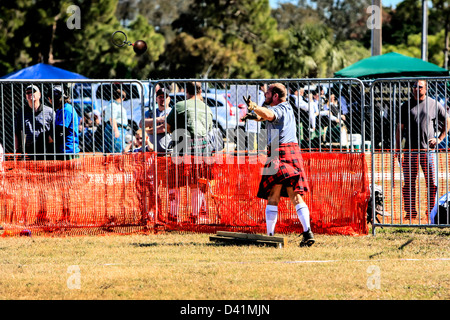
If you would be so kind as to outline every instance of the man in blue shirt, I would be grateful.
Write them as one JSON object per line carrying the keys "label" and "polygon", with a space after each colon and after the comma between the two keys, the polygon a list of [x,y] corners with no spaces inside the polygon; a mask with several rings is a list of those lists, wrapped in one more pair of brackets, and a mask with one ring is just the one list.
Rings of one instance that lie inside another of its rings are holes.
{"label": "man in blue shirt", "polygon": [[284,85],[280,83],[274,83],[269,86],[265,94],[265,104],[269,107],[261,107],[248,100],[247,102],[249,111],[254,111],[260,121],[266,121],[266,125],[268,142],[268,159],[264,167],[258,191],[257,197],[267,199],[266,214],[267,235],[273,235],[278,215],[278,205],[281,197],[289,197],[296,210],[300,221],[303,227],[303,238],[299,246],[310,246],[315,243],[315,239],[310,227],[310,215],[308,207],[304,201],[302,196],[309,191],[309,185],[306,176],[296,134],[296,121],[293,110],[289,102],[286,101],[287,95],[287,91]]}
{"label": "man in blue shirt", "polygon": [[48,98],[56,110],[55,117],[55,130],[54,134],[55,148],[57,154],[55,158],[57,160],[69,160],[78,157],[78,153],[80,152],[79,143],[78,126],[80,122],[80,118],[74,108],[70,103],[70,99],[66,96],[61,86],[58,85],[53,87],[53,94]]}

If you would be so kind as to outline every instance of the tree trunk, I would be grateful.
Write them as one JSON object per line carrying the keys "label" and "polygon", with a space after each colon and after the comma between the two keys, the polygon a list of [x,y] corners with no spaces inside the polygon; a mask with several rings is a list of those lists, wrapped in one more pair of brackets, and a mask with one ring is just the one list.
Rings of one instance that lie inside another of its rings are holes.
{"label": "tree trunk", "polygon": [[52,31],[50,43],[49,47],[48,64],[52,65],[56,62],[58,62],[54,59],[53,52],[53,43],[56,31],[57,23],[61,15],[61,13],[59,13],[56,17],[55,15],[54,21],[52,27]]}

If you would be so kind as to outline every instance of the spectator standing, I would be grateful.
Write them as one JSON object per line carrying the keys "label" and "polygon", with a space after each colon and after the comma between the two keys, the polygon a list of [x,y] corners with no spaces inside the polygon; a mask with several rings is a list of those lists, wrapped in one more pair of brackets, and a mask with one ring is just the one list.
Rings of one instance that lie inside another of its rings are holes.
{"label": "spectator standing", "polygon": [[15,138],[15,152],[29,154],[31,160],[42,160],[46,159],[46,153],[52,151],[51,145],[53,142],[51,135],[51,131],[55,117],[55,114],[52,108],[43,104],[41,100],[42,96],[39,88],[35,85],[31,85],[26,88],[25,93],[28,106],[24,106],[24,108],[17,111],[14,118]]}
{"label": "spectator standing", "polygon": [[112,100],[106,107],[104,111],[104,122],[105,148],[105,152],[112,153],[120,153],[124,151],[125,147],[125,141],[126,133],[128,125],[128,121],[127,112],[123,105],[123,101],[126,99],[126,94],[123,90],[119,89],[114,89],[112,95]]}
{"label": "spectator standing", "polygon": [[70,100],[64,92],[64,89],[59,85],[53,87],[53,94],[48,98],[56,110],[55,115],[54,132],[53,137],[55,145],[55,149],[57,154],[55,158],[57,160],[69,160],[78,157],[78,153],[80,152],[79,143],[79,129],[80,119],[76,111],[71,104]]}
{"label": "spectator standing", "polygon": [[400,106],[400,111],[399,122],[397,127],[396,142],[397,149],[401,149],[401,142],[404,137],[405,143],[402,162],[399,153],[395,154],[402,166],[404,177],[404,184],[402,188],[403,201],[406,214],[405,219],[413,219],[417,217],[416,200],[416,183],[419,171],[419,164],[423,171],[427,188],[427,215],[434,208],[437,191],[435,165],[435,149],[438,145],[446,136],[450,128],[450,118],[444,106],[432,98],[427,96],[427,82],[424,80],[419,80],[413,86],[413,93],[411,98]]}
{"label": "spectator standing", "polygon": [[320,115],[323,117],[327,117],[325,121],[331,121],[333,125],[337,125],[341,123],[341,121],[345,121],[345,115],[340,109],[339,103],[338,102],[334,94],[330,94],[329,100],[325,100],[325,104],[323,106],[322,111],[320,111]]}
{"label": "spectator standing", "polygon": [[315,126],[315,116],[314,111],[312,105],[307,103],[304,98],[304,88],[296,88],[294,84],[289,86],[289,93],[288,100],[292,107],[296,121],[296,128],[302,142],[302,146],[306,148],[309,144],[310,138],[311,133],[314,132]]}
{"label": "spectator standing", "polygon": [[[211,130],[213,121],[213,115],[211,109],[203,102],[201,84],[198,82],[188,82],[186,85],[186,100],[178,102],[167,117],[167,131],[172,134],[175,130],[179,130],[179,136],[187,139],[183,141],[187,148],[183,148],[182,153],[185,153],[199,155],[205,154],[208,147],[208,132]],[[176,146],[180,146],[179,139],[173,142]]]}
{"label": "spectator standing", "polygon": [[295,99],[297,106],[300,111],[300,120],[302,124],[303,130],[302,148],[317,147],[319,146],[320,142],[318,131],[317,118],[319,114],[319,107],[317,101],[314,100],[313,95],[313,91],[309,90],[305,90],[306,86],[305,88],[300,88],[298,92],[298,97],[295,93]]}
{"label": "spectator standing", "polygon": [[[169,105],[171,100],[168,90],[167,92],[163,87],[156,92],[156,97],[157,107],[153,115],[153,110],[149,110],[145,112],[145,118],[143,122],[146,132],[149,136],[150,142],[156,146],[155,152],[156,151],[160,153],[172,152],[172,141],[171,134],[166,131],[166,118],[172,109]],[[156,130],[154,130],[153,126],[155,121],[156,119]],[[156,131],[156,140],[154,136],[155,131]],[[139,126],[142,127],[142,120]],[[153,117],[155,114],[155,120]]]}
{"label": "spectator standing", "polygon": [[343,142],[342,137],[346,136],[346,129],[345,125],[346,115],[347,111],[341,110],[341,107],[334,93],[330,92],[329,99],[325,100],[325,104],[322,111],[320,113],[322,123],[324,127],[328,127],[326,134],[325,141],[332,142]]}
{"label": "spectator standing", "polygon": [[[213,115],[211,110],[203,101],[201,83],[197,82],[188,82],[185,87],[186,100],[178,102],[167,117],[167,131],[172,134],[172,138],[174,141],[174,150],[175,156],[194,155],[195,157],[187,164],[184,160],[176,169],[176,163],[171,166],[171,175],[178,171],[177,179],[180,186],[189,185],[191,192],[191,202],[192,210],[191,221],[196,223],[202,206],[205,201],[204,194],[206,185],[198,183],[198,178],[211,179],[210,165],[198,157],[208,156],[211,149],[209,142],[208,132],[212,129]],[[177,184],[174,178],[170,176],[169,181],[169,188],[176,188]]]}

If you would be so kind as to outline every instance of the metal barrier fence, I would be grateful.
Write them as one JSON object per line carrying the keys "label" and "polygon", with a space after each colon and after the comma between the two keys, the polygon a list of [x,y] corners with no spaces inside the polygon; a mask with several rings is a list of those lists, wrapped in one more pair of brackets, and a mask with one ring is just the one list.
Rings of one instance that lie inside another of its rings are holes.
{"label": "metal barrier fence", "polygon": [[[243,98],[249,96],[257,103],[262,105],[264,97],[259,90],[274,82],[284,83],[288,90],[288,99],[293,107],[297,123],[297,136],[303,152],[365,152],[371,172],[372,195],[369,207],[368,219],[373,221],[373,228],[385,226],[449,227],[448,219],[437,224],[431,220],[432,202],[423,173],[419,174],[417,200],[420,204],[415,217],[413,213],[405,220],[405,197],[414,198],[413,188],[408,186],[409,190],[402,192],[405,169],[397,164],[395,155],[412,154],[411,150],[397,149],[394,143],[401,105],[411,94],[417,78],[383,79],[370,82],[356,79],[269,79],[251,80],[191,79],[172,79],[143,81],[131,80],[35,80],[31,81],[0,80],[0,141],[9,160],[43,159],[47,160],[123,153],[140,150],[139,132],[145,142],[148,135],[154,151],[167,155],[172,152],[170,141],[164,133],[159,137],[146,130],[140,131],[140,126],[158,128],[160,134],[168,127],[162,104],[166,103],[173,108],[176,103],[186,99],[186,86],[190,81],[200,82],[203,100],[211,108],[213,129],[208,136],[215,151],[235,156],[261,154],[265,153],[266,143],[264,123],[240,119],[248,113]],[[70,119],[58,113],[63,126],[79,117],[78,130],[58,129],[53,120],[45,123],[47,135],[27,136],[26,128],[35,126],[49,118],[58,110],[56,86],[61,86],[76,111]],[[418,156],[432,153],[435,158],[437,183],[436,199],[448,193],[448,147],[446,138],[437,150],[426,149],[417,152]],[[427,87],[429,95],[447,105],[448,87],[449,78],[428,78]],[[58,150],[55,141],[66,140],[75,130],[79,140],[79,153],[69,148]],[[41,109],[26,109],[37,100],[49,107],[47,116],[35,121],[41,113]],[[35,85],[41,94],[27,96],[26,89],[29,85]],[[117,127],[108,120],[114,112],[119,120]],[[375,201],[381,192],[382,206]],[[116,99],[114,92],[122,92]],[[439,129],[439,124],[435,123],[435,130]]]}
{"label": "metal barrier fence", "polygon": [[[45,160],[67,158],[83,155],[114,153],[122,153],[136,131],[143,115],[146,96],[148,101],[148,86],[144,86],[142,82],[135,80],[32,80],[28,81],[16,80],[0,80],[0,104],[1,108],[0,123],[0,142],[3,146],[5,153],[14,158]],[[109,121],[115,113],[115,125]],[[67,144],[61,148],[64,140]],[[27,91],[32,92],[27,96]]]}
{"label": "metal barrier fence", "polygon": [[[190,80],[175,80],[155,81],[119,80],[0,80],[0,141],[6,153],[18,158],[21,156],[25,159],[48,159],[64,155],[54,148],[56,144],[44,139],[42,135],[27,138],[22,129],[27,129],[27,122],[36,117],[40,109],[33,111],[28,108],[26,88],[33,84],[39,91],[38,98],[31,96],[30,105],[38,100],[38,104],[48,106],[53,112],[47,110],[47,119],[60,108],[53,88],[62,86],[68,101],[75,109],[80,122],[75,133],[79,141],[79,155],[118,153],[124,152],[124,148],[114,148],[115,133],[108,126],[110,120],[104,118],[119,108],[119,138],[130,148],[134,147],[133,138],[146,114],[156,122],[157,105],[156,92],[160,86],[166,89],[165,98],[170,97],[170,107],[185,99],[185,86]],[[216,137],[223,146],[223,152],[232,153],[244,151],[253,152],[265,149],[264,125],[251,120],[240,120],[247,112],[243,97],[250,95],[254,101],[260,104],[264,102],[264,94],[260,94],[259,89],[275,81],[284,83],[288,90],[288,99],[294,107],[295,116],[298,120],[297,133],[301,145],[304,151],[343,151],[358,152],[363,147],[370,148],[370,144],[365,137],[370,136],[370,132],[366,129],[364,109],[364,84],[357,79],[285,79],[269,80],[196,80],[202,83],[203,97],[213,112],[213,126],[222,134]],[[55,132],[55,125],[51,125],[46,123],[50,138],[54,143],[58,134],[65,138],[69,131]],[[124,97],[115,104],[114,91],[124,91]],[[25,150],[24,142],[28,142],[33,148]],[[38,150],[33,147],[39,145]]]}
{"label": "metal barrier fence", "polygon": [[[449,227],[449,213],[446,207],[446,196],[449,191],[448,150],[448,132],[450,125],[447,121],[449,105],[448,96],[449,77],[419,78],[381,79],[366,84],[366,99],[370,99],[371,112],[370,123],[374,134],[371,138],[372,144],[371,161],[372,207],[376,211],[372,213],[374,233],[376,227],[394,226],[423,227]],[[437,147],[433,145],[438,137]],[[417,101],[422,101],[419,107]]]}
{"label": "metal barrier fence", "polygon": [[[364,85],[359,79],[275,79],[243,80],[222,80],[218,79],[198,80],[165,79],[165,80],[150,81],[150,86],[156,89],[162,88],[169,92],[170,106],[173,107],[177,102],[185,100],[185,84],[193,80],[199,82],[202,87],[202,95],[206,104],[213,110],[213,127],[220,131],[224,142],[224,152],[253,153],[266,150],[264,124],[249,120],[240,120],[247,114],[247,107],[243,98],[250,96],[253,101],[260,105],[264,103],[264,91],[270,83],[281,82],[286,86],[288,93],[287,99],[292,105],[297,122],[297,136],[303,152],[348,152],[360,152],[364,146],[368,152],[371,143],[364,138],[371,135],[366,129],[364,106]],[[154,120],[157,116],[155,107],[153,112],[148,112]],[[151,97],[152,105],[156,105],[155,97]]]}

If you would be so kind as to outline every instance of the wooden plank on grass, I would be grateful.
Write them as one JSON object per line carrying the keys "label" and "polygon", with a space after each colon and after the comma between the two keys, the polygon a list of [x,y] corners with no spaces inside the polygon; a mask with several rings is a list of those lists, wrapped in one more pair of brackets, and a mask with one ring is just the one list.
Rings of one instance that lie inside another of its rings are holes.
{"label": "wooden plank on grass", "polygon": [[239,245],[247,245],[251,244],[258,245],[263,245],[273,247],[281,248],[285,245],[283,243],[279,242],[263,240],[251,239],[238,238],[219,236],[210,236],[210,241],[219,242],[228,244]]}
{"label": "wooden plank on grass", "polygon": [[283,247],[287,244],[287,240],[282,237],[278,237],[262,235],[254,234],[240,233],[224,231],[218,231],[216,236],[209,237],[211,241],[220,241],[228,243],[243,244],[247,243],[248,244],[266,244],[272,246],[279,247]]}
{"label": "wooden plank on grass", "polygon": [[231,237],[235,238],[246,239],[261,240],[277,242],[281,243],[286,244],[286,238],[282,237],[269,236],[265,235],[246,233],[241,233],[225,231],[218,231],[217,234],[219,236]]}

